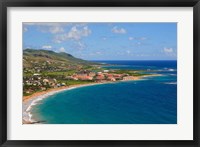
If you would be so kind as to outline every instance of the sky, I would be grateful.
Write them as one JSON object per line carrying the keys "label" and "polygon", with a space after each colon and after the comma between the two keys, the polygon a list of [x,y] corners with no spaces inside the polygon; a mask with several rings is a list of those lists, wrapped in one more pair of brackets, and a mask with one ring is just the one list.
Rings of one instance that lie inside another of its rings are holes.
{"label": "sky", "polygon": [[40,49],[51,50],[57,52],[65,52],[70,54],[76,57],[87,60],[177,60],[177,23],[68,23],[57,23],[37,23],[33,23],[23,23],[23,49]]}

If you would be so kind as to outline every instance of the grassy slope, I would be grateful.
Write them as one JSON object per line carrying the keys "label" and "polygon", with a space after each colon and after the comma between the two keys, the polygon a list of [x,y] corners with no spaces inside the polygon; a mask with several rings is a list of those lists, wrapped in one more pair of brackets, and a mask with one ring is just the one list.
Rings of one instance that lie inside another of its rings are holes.
{"label": "grassy slope", "polygon": [[47,61],[51,62],[51,65],[54,66],[61,66],[62,64],[65,65],[92,65],[96,63],[94,63],[80,59],[76,58],[69,54],[63,52],[59,53],[54,52],[52,51],[44,50],[26,49],[27,50],[23,50],[23,67],[28,67],[30,68],[34,66],[34,64],[41,64]]}

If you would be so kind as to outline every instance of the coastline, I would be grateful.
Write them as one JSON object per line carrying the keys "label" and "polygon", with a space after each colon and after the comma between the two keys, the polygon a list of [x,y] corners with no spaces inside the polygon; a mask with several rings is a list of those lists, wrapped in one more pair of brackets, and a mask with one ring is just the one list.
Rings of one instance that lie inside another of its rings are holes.
{"label": "coastline", "polygon": [[49,97],[50,95],[54,95],[55,93],[59,93],[59,92],[73,89],[82,87],[95,85],[111,83],[124,82],[129,81],[133,81],[142,80],[144,78],[148,77],[161,76],[161,74],[154,74],[150,75],[140,76],[133,78],[135,79],[129,80],[124,80],[113,82],[110,81],[98,83],[92,83],[82,84],[67,86],[65,86],[57,88],[53,88],[45,91],[37,92],[29,96],[23,96],[23,102],[22,100],[23,105],[22,110],[23,115],[22,118],[22,124],[40,124],[41,122],[33,120],[32,117],[32,115],[30,111],[32,107],[33,106],[37,104],[37,102]]}
{"label": "coastline", "polygon": [[45,91],[37,92],[29,96],[24,96],[23,99],[23,107],[22,109],[23,113],[22,120],[23,124],[30,124],[41,123],[32,119],[32,113],[31,115],[30,111],[32,107],[33,106],[37,104],[37,102],[49,97],[49,96],[62,91],[69,90],[82,87],[87,86],[89,86],[101,84],[106,84],[104,83],[90,83],[86,84],[81,84],[69,86],[65,86],[57,88],[53,88]]}

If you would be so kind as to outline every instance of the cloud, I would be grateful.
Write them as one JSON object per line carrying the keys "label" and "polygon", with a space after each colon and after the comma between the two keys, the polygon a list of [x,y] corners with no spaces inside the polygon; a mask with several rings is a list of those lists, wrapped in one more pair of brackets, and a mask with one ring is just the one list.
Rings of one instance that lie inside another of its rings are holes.
{"label": "cloud", "polygon": [[91,30],[87,28],[89,27],[85,26],[81,29],[78,29],[76,26],[71,28],[70,32],[68,32],[67,37],[71,39],[78,40],[82,37],[86,37],[91,34]]}
{"label": "cloud", "polygon": [[145,37],[130,37],[128,38],[131,42],[131,40],[140,40],[140,41],[148,39]]}
{"label": "cloud", "polygon": [[81,50],[86,48],[86,45],[83,43],[79,41],[78,44],[77,48]]}
{"label": "cloud", "polygon": [[77,23],[63,22],[24,22],[23,25],[28,26],[38,26],[42,27],[40,26],[50,27],[63,26],[61,27],[66,26],[72,26],[70,25],[79,26],[84,26],[88,24],[86,23]]}
{"label": "cloud", "polygon": [[164,49],[160,52],[164,52],[166,56],[175,57],[177,56],[177,51],[175,50],[176,49],[170,48],[164,47],[166,48],[162,48]]}
{"label": "cloud", "polygon": [[134,37],[129,37],[128,39],[130,40],[134,40]]}
{"label": "cloud", "polygon": [[136,56],[141,57],[147,57],[151,55],[147,54],[136,54]]}
{"label": "cloud", "polygon": [[44,33],[51,33],[53,34],[60,33],[64,32],[64,30],[63,26],[69,25],[71,23],[54,23],[42,22],[38,23],[36,22],[32,22],[30,23],[23,23],[23,25],[28,26],[37,26],[37,30]]}
{"label": "cloud", "polygon": [[51,26],[49,27],[56,26],[64,26],[72,24],[70,23],[66,22],[68,23],[62,22],[57,22],[59,23],[55,22],[24,22],[23,25],[34,26],[32,25],[37,26]]}
{"label": "cloud", "polygon": [[173,53],[173,48],[166,48],[166,47],[162,50],[166,53]]}
{"label": "cloud", "polygon": [[95,53],[98,55],[102,55],[102,53],[98,51],[98,52]]}
{"label": "cloud", "polygon": [[102,37],[102,40],[107,40],[107,38],[106,37]]}
{"label": "cloud", "polygon": [[64,42],[62,41],[72,40],[76,40],[76,41],[81,39],[82,37],[86,37],[90,35],[92,32],[87,26],[80,26],[82,27],[73,26],[69,32],[64,34],[56,35],[54,39],[54,42],[59,43]]}
{"label": "cloud", "polygon": [[28,28],[27,27],[23,27],[23,32],[27,32],[28,30]]}
{"label": "cloud", "polygon": [[59,50],[59,52],[65,52],[65,48],[63,47],[62,46]]}
{"label": "cloud", "polygon": [[64,29],[63,28],[59,26],[54,26],[56,27],[51,27],[49,28],[49,32],[53,34],[64,32]]}
{"label": "cloud", "polygon": [[52,46],[48,45],[45,45],[41,47],[44,49],[52,49]]}
{"label": "cloud", "polygon": [[125,34],[126,32],[127,31],[123,28],[119,28],[116,26],[114,27],[110,30],[114,33],[121,34]]}
{"label": "cloud", "polygon": [[71,48],[74,49],[79,50],[79,51],[83,50],[87,48],[87,45],[83,42],[80,40],[76,41],[71,42],[74,44],[71,44]]}
{"label": "cloud", "polygon": [[40,26],[39,25],[38,30],[43,33],[48,33],[55,34],[64,32],[64,28],[60,26]]}
{"label": "cloud", "polygon": [[126,53],[129,54],[131,53],[130,50],[127,50]]}

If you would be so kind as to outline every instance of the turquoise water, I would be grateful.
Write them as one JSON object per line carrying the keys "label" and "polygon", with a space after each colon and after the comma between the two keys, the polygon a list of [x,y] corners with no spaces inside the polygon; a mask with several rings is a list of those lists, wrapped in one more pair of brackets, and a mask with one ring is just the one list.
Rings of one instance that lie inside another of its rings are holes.
{"label": "turquoise water", "polygon": [[[165,61],[161,62],[157,61],[125,61],[112,61],[118,66],[110,66],[106,68],[144,69],[153,69],[148,72],[160,73],[164,76],[150,77],[143,80],[122,82],[83,87],[61,92],[51,96],[41,101],[32,108],[33,119],[40,121],[46,121],[43,123],[52,124],[177,124],[177,80],[176,61]],[[103,61],[109,63],[111,61]]]}

